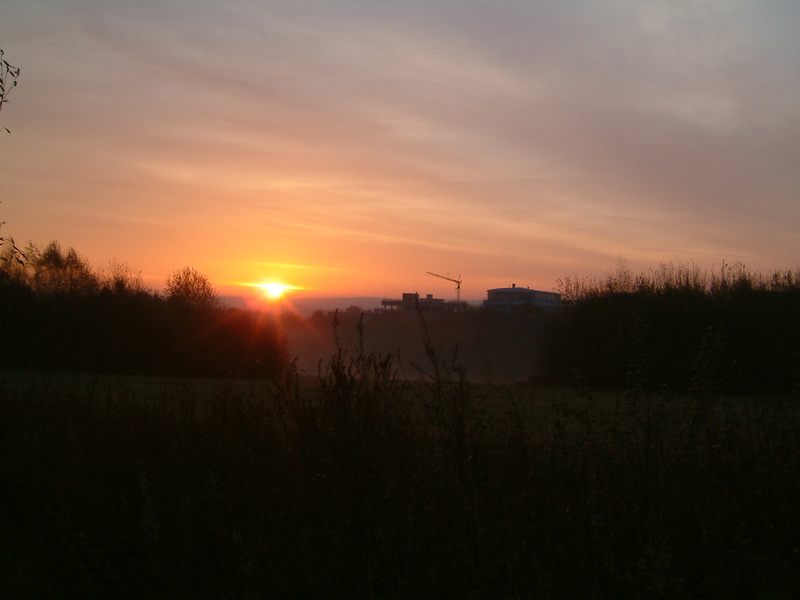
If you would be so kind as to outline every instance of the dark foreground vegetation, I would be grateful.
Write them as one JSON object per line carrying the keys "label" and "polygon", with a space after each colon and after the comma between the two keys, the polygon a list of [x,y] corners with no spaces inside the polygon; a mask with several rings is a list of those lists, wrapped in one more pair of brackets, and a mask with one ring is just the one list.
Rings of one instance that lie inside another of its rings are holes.
{"label": "dark foreground vegetation", "polygon": [[618,389],[635,388],[680,391],[722,391],[735,394],[785,394],[800,390],[800,269],[774,272],[768,276],[749,272],[743,265],[723,265],[718,273],[704,273],[693,267],[664,265],[658,270],[636,275],[623,266],[603,280],[564,280],[561,286],[566,306],[550,322],[546,356],[548,375],[556,380],[578,382],[588,386]]}
{"label": "dark foreground vegetation", "polygon": [[474,386],[458,379],[458,373],[440,364],[427,384],[395,381],[390,361],[364,355],[334,358],[319,381],[298,381],[290,370],[282,382],[4,375],[0,384],[0,558],[0,596],[9,598],[284,597],[411,598],[427,597],[504,598],[792,598],[800,587],[800,440],[797,399],[640,393],[615,394],[525,386]]}
{"label": "dark foreground vegetation", "polygon": [[[800,439],[798,380],[800,321],[797,272],[764,278],[736,268],[711,277],[678,267],[636,277],[621,269],[603,282],[564,282],[565,307],[552,315],[530,309],[504,314],[475,311],[450,315],[339,315],[336,331],[326,317],[273,319],[220,306],[205,278],[188,268],[171,275],[164,295],[146,291],[128,269],[117,266],[104,275],[93,272],[76,253],[53,245],[6,256],[0,272],[0,590],[2,598],[299,597],[398,598],[440,597],[491,598],[793,598],[800,587]],[[287,356],[282,334],[293,321],[331,353],[316,377],[302,376]],[[473,385],[460,365],[482,380],[531,380],[521,385]],[[416,341],[416,354],[409,360],[410,340],[392,336],[399,330]]]}
{"label": "dark foreground vegetation", "polygon": [[466,377],[473,382],[490,383],[524,382],[545,377],[543,355],[545,333],[548,315],[530,306],[509,314],[473,308],[457,312],[375,311],[363,312],[357,306],[333,313],[315,312],[309,319],[285,314],[281,320],[282,330],[288,338],[290,353],[299,357],[298,365],[307,373],[317,374],[319,362],[325,363],[336,350],[337,344],[347,348],[363,347],[367,352],[396,356],[401,378],[418,379],[429,361],[421,340],[427,336],[442,356],[456,362],[465,372]]}

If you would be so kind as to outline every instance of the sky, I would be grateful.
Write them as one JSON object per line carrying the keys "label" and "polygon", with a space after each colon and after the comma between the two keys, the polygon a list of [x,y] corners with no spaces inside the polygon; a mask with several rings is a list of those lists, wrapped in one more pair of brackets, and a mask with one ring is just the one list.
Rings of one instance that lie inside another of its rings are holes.
{"label": "sky", "polygon": [[800,5],[797,1],[679,0],[538,1],[268,0],[4,0],[0,10],[0,49],[23,73],[0,118],[13,134],[0,136],[0,216],[6,236],[74,247],[99,269],[116,259],[140,270],[147,284],[159,289],[171,271],[190,265],[208,276],[222,294],[238,293],[243,282],[279,280],[311,294],[395,297],[408,290],[454,298],[454,286],[425,272],[463,277],[462,296],[483,299],[486,289],[514,284],[549,290],[565,275],[603,275],[621,259],[637,271],[674,261],[714,269],[724,261],[763,271],[800,265]]}

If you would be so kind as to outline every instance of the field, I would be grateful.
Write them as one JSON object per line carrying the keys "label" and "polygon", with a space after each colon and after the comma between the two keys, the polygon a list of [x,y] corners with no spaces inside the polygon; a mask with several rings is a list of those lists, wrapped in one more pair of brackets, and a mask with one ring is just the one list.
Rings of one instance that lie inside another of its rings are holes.
{"label": "field", "polygon": [[526,598],[715,597],[788,598],[800,587],[800,432],[796,398],[652,393],[633,390],[618,393],[527,385],[471,385],[450,368],[436,364],[425,382],[398,381],[389,358],[336,355],[319,378],[300,377],[290,368],[276,381],[8,373],[0,375],[1,562],[0,595],[7,598],[222,597],[475,597]]}

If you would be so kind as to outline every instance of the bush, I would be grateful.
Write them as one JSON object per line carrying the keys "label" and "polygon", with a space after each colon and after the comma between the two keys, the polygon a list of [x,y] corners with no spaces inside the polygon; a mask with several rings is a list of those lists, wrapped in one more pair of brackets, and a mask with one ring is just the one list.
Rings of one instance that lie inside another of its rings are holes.
{"label": "bush", "polygon": [[563,309],[550,319],[546,354],[550,373],[564,381],[580,381],[592,386],[621,389],[632,387],[681,391],[696,389],[723,391],[731,393],[789,393],[798,382],[800,358],[800,281],[797,272],[777,272],[768,277],[750,273],[743,267],[724,267],[720,273],[708,275],[689,268],[663,266],[659,271],[637,276],[612,274],[606,282],[571,280],[565,283],[565,296],[568,300]]}

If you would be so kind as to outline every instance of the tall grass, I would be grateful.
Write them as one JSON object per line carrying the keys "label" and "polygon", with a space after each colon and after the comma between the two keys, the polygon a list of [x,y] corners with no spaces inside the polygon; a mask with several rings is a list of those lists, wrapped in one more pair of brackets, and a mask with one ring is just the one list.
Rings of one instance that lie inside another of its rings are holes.
{"label": "tall grass", "polygon": [[690,292],[699,294],[716,295],[733,291],[750,290],[769,292],[797,292],[800,288],[800,267],[793,269],[776,269],[766,274],[749,270],[743,263],[729,264],[723,261],[718,271],[701,270],[696,264],[664,263],[643,273],[634,273],[624,261],[619,261],[615,268],[603,277],[566,276],[557,280],[558,288],[562,301],[569,303],[590,298],[619,294],[665,294],[676,291]]}
{"label": "tall grass", "polygon": [[622,264],[603,280],[568,278],[560,282],[565,306],[550,322],[546,356],[550,375],[561,381],[583,382],[596,387],[623,389],[633,384],[652,390],[666,389],[674,391],[707,390],[738,394],[788,394],[800,386],[800,280],[800,271],[776,271],[768,275],[749,272],[744,266],[723,264],[719,272],[705,273],[692,266],[663,265],[659,269],[636,275]]}
{"label": "tall grass", "polygon": [[792,597],[800,587],[800,516],[800,432],[796,402],[786,398],[729,397],[702,392],[681,395],[630,390],[619,394],[525,386],[474,386],[431,348],[427,383],[400,381],[391,358],[340,348],[313,382],[303,378],[291,366],[274,382],[24,377],[6,374],[0,383],[0,529],[0,594],[4,597],[324,597],[373,598],[464,597],[469,598]]}

